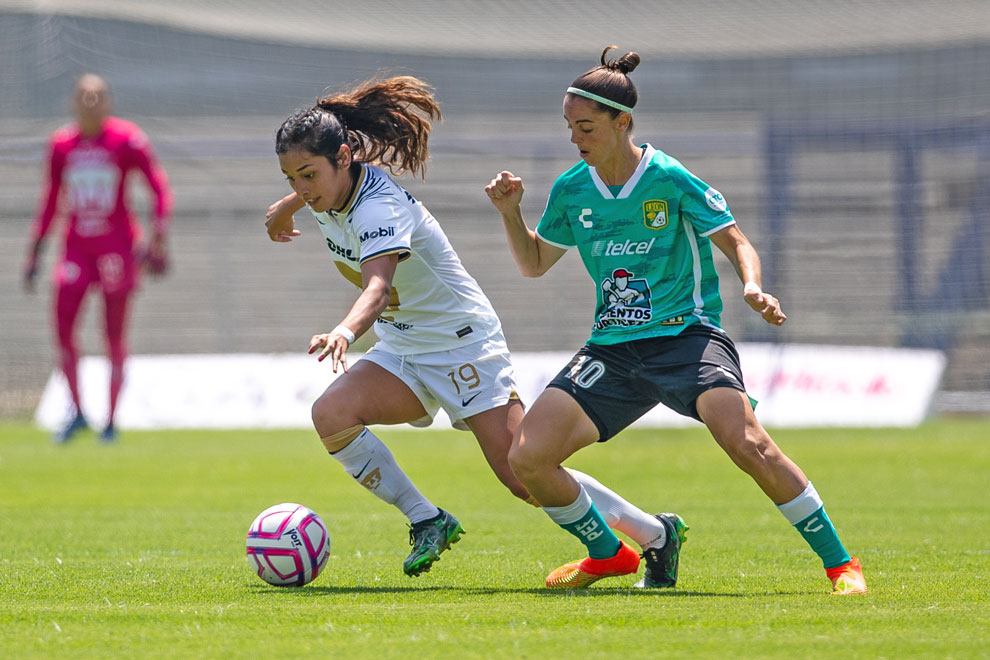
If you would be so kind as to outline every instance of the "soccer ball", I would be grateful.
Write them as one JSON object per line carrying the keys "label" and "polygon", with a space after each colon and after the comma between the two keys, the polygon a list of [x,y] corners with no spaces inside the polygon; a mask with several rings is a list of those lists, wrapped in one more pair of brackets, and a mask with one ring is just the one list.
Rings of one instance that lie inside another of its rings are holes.
{"label": "soccer ball", "polygon": [[293,503],[283,503],[268,508],[259,514],[252,523],[247,533],[246,552],[248,562],[262,580],[276,586],[303,586],[316,578],[326,564],[330,550],[330,540],[327,528],[318,515],[307,507]]}

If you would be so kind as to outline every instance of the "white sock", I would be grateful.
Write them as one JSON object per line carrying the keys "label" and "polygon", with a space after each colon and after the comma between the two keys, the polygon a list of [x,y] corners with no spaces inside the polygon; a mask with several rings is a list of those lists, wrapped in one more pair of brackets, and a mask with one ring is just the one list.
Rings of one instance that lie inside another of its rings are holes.
{"label": "white sock", "polygon": [[397,464],[391,452],[369,429],[365,428],[354,440],[343,449],[330,455],[341,463],[348,474],[380,499],[395,506],[407,516],[412,524],[439,515],[439,509],[423,496]]}
{"label": "white sock", "polygon": [[661,521],[654,516],[641,510],[587,474],[569,468],[565,468],[578,482],[588,494],[610,528],[621,532],[645,549],[651,547],[660,548],[666,543],[666,530]]}
{"label": "white sock", "polygon": [[776,505],[778,509],[791,525],[796,525],[823,506],[823,501],[810,481],[801,493],[793,499],[783,504]]}
{"label": "white sock", "polygon": [[558,525],[566,525],[576,522],[586,515],[590,511],[592,504],[592,500],[586,490],[582,487],[575,501],[570,504],[559,507],[542,507],[543,511]]}

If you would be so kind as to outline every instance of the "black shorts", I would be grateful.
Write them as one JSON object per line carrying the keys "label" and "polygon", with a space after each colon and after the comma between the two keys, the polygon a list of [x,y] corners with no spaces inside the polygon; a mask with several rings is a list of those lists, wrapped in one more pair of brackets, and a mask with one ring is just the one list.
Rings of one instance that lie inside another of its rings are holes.
{"label": "black shorts", "polygon": [[681,414],[701,421],[696,406],[697,397],[709,389],[724,387],[745,391],[738,353],[732,341],[724,332],[701,325],[692,325],[677,335],[640,339],[613,345],[586,344],[547,386],[564,390],[575,399],[600,431],[599,442],[608,440],[659,403]]}

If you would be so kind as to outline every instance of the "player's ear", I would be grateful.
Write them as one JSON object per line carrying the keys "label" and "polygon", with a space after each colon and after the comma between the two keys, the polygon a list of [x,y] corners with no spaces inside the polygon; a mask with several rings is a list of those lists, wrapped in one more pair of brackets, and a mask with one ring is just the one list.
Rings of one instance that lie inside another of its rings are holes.
{"label": "player's ear", "polygon": [[339,167],[344,168],[349,167],[352,161],[352,154],[350,148],[347,144],[342,144],[339,149],[336,158]]}

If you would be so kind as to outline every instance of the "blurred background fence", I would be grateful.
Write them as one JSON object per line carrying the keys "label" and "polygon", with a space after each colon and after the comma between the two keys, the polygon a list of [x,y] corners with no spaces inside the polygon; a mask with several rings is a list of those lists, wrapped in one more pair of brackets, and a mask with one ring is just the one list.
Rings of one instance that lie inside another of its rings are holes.
{"label": "blurred background fence", "polygon": [[[577,255],[569,255],[540,282],[521,279],[507,253],[499,220],[480,189],[501,168],[526,178],[525,214],[535,225],[553,179],[576,160],[560,111],[563,90],[611,44],[641,53],[636,137],[670,153],[725,195],[740,225],[762,254],[765,287],[781,297],[790,321],[776,330],[743,309],[732,269],[722,260],[726,327],[737,340],[942,349],[949,359],[936,409],[990,412],[990,111],[990,3],[983,1],[788,2],[781,0],[607,3],[517,1],[268,3],[257,0],[163,0],[154,4],[121,0],[0,0],[0,411],[0,417],[28,417],[54,364],[48,288],[27,296],[18,282],[39,190],[44,146],[50,132],[67,121],[69,89],[80,72],[100,72],[113,87],[117,114],[137,122],[150,135],[177,194],[172,239],[174,271],[161,282],[146,281],[133,312],[131,350],[146,354],[302,351],[311,335],[335,324],[357,292],[337,276],[314,226],[302,224],[303,237],[288,246],[269,243],[262,226],[267,205],[288,192],[273,154],[273,132],[284,117],[320,94],[383,72],[418,75],[435,86],[446,120],[435,129],[427,178],[402,180],[432,210],[502,316],[510,346],[519,351],[574,350],[588,337],[594,293]],[[94,296],[80,329],[86,354],[103,352]],[[46,284],[59,248],[53,234],[44,259]],[[146,200],[142,186],[134,185],[134,198]]]}

